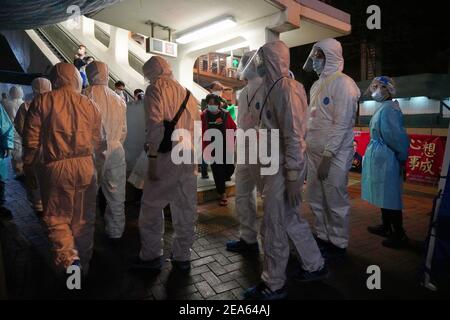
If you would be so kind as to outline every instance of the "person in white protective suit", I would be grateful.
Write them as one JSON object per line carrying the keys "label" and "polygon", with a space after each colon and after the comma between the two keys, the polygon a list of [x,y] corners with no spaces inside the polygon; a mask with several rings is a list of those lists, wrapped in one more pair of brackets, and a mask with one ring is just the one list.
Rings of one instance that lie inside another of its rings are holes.
{"label": "person in white protective suit", "polygon": [[315,231],[319,245],[330,258],[345,255],[349,240],[349,221],[350,205],[347,187],[349,171],[351,167],[354,153],[353,147],[354,135],[353,131],[360,94],[360,90],[352,79],[343,73],[344,63],[341,44],[336,39],[325,39],[315,44],[304,68],[307,72],[313,70],[320,76],[311,89],[306,142],[307,146],[308,165],[307,188],[308,199],[315,218]]}
{"label": "person in white protective suit", "polygon": [[112,241],[116,241],[122,237],[125,227],[125,195],[126,173],[125,150],[124,152],[123,144],[127,134],[126,111],[126,106],[124,101],[112,90],[108,86],[108,82],[109,74],[108,67],[105,63],[98,61],[94,61],[86,67],[87,77],[90,85],[86,90],[86,96],[96,103],[102,116],[102,123],[104,131],[106,135],[107,149],[103,168],[97,168],[99,176],[99,185],[106,199],[105,220],[105,231],[108,238]]}
{"label": "person in white protective suit", "polygon": [[[39,179],[34,175],[30,177],[26,176],[26,184],[28,200],[29,200],[33,208],[36,212],[41,213],[43,210],[39,185]],[[34,99],[41,94],[52,91],[51,82],[45,78],[40,77],[34,79],[31,83]],[[30,105],[28,102],[24,102],[19,108],[19,109],[14,120],[14,124],[16,131],[21,138],[23,137],[23,129],[25,121],[26,116]],[[33,188],[33,181],[37,182],[35,188]],[[39,168],[39,162],[35,165]],[[35,171],[39,172],[40,168]]]}
{"label": "person in white protective suit", "polygon": [[[160,57],[154,56],[143,65],[143,73],[150,83],[146,90],[144,101],[147,117],[147,128],[146,145],[148,161],[148,175],[144,185],[139,221],[139,226],[141,241],[141,249],[139,255],[132,262],[133,268],[142,268],[156,270],[160,270],[162,266],[164,222],[163,208],[169,203],[174,231],[171,257],[173,266],[181,271],[189,271],[191,254],[190,250],[195,238],[195,224],[197,217],[196,205],[197,201],[197,192],[196,165],[193,158],[194,154],[194,121],[200,121],[200,114],[197,101],[191,94],[174,79],[171,69],[167,61]],[[172,159],[171,151],[163,152],[160,147],[165,131],[164,121],[172,121],[180,110],[181,115],[174,129],[183,129],[191,134],[191,142],[184,136],[181,143],[174,145],[174,151],[178,154],[175,149],[182,148],[182,152],[191,155],[190,163],[175,164]]]}
{"label": "person in white protective suit", "polygon": [[[97,105],[81,93],[82,80],[77,69],[70,63],[58,63],[51,70],[50,74],[53,90],[36,97],[31,104],[26,117],[23,131],[24,167],[26,174],[34,172],[38,161],[42,163],[39,175],[43,206],[43,220],[48,228],[49,238],[52,244],[56,266],[65,271],[71,265],[81,266],[82,273],[87,273],[93,250],[96,204],[97,180],[95,167],[101,167],[106,146],[102,138],[101,114]],[[42,160],[38,159],[42,154]]]}
{"label": "person in white protective suit", "polygon": [[[10,88],[8,100],[5,100],[4,107],[12,123],[13,123],[20,106],[23,104],[23,96],[24,96],[22,88],[15,85]],[[11,153],[11,161],[12,165],[16,178],[20,179],[24,177],[23,165],[22,156],[22,140],[19,134],[15,130],[14,137],[14,149]]]}
{"label": "person in white protective suit", "polygon": [[[265,256],[260,284],[247,290],[244,295],[246,299],[268,300],[279,299],[286,297],[286,269],[290,253],[289,246],[289,237],[293,242],[301,259],[302,268],[295,279],[304,282],[321,280],[328,276],[328,270],[307,221],[301,215],[301,191],[304,179],[306,166],[304,137],[307,103],[305,91],[302,85],[289,77],[290,56],[288,47],[281,41],[276,41],[265,44],[256,55],[257,72],[263,77],[263,87],[264,97],[260,113],[260,139],[265,129],[267,133],[269,145],[269,150],[275,150],[271,142],[271,135],[275,135],[275,141],[279,146],[277,173],[270,175],[262,175],[264,210],[263,224],[261,230],[263,247]],[[259,146],[264,142],[260,140]]]}
{"label": "person in white protective suit", "polygon": [[[238,163],[236,167],[235,177],[236,185],[236,193],[235,200],[236,214],[239,220],[240,226],[240,239],[227,241],[226,247],[228,251],[243,253],[259,253],[257,238],[258,233],[257,220],[257,213],[256,194],[257,184],[260,188],[259,166],[256,163],[250,164],[250,152],[257,156],[257,150],[253,148],[250,142],[246,141],[243,149],[238,149],[238,152],[246,153],[245,164]],[[244,130],[244,134],[247,130],[256,129],[259,125],[259,114],[263,101],[264,96],[262,88],[262,79],[256,72],[256,66],[253,59],[248,67],[247,65],[257,51],[251,51],[244,54],[238,68],[238,73],[242,81],[247,79],[247,84],[240,93],[238,99],[239,112],[237,118],[238,129]],[[241,72],[245,69],[245,73]]]}

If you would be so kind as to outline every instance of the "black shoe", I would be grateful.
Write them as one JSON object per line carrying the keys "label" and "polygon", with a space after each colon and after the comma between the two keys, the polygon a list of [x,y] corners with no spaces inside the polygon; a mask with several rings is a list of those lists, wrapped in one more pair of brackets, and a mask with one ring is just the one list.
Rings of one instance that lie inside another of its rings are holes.
{"label": "black shoe", "polygon": [[10,210],[3,206],[0,206],[0,217],[3,217],[8,219],[12,219],[13,217],[12,212]]}
{"label": "black shoe", "polygon": [[260,283],[260,284],[254,287],[252,287],[246,290],[243,294],[244,299],[247,300],[261,300],[266,301],[281,300],[286,298],[287,296],[287,292],[285,287],[275,291],[273,291],[263,282]]}
{"label": "black shoe", "polygon": [[323,253],[324,257],[329,260],[344,258],[345,257],[347,252],[346,248],[341,248],[329,243]]}
{"label": "black shoe", "polygon": [[122,241],[122,238],[109,238],[108,236],[107,241],[108,245],[113,246],[111,247],[116,247],[120,245]]}
{"label": "black shoe", "polygon": [[392,233],[388,238],[381,243],[385,247],[395,249],[401,249],[407,247],[409,240],[405,233],[399,235],[399,234]]}
{"label": "black shoe", "polygon": [[391,233],[391,228],[384,225],[378,225],[376,226],[371,226],[367,227],[367,229],[369,233],[383,237],[389,237]]}
{"label": "black shoe", "polygon": [[139,269],[150,270],[160,272],[163,265],[163,257],[158,257],[152,260],[146,261],[142,260],[139,256],[133,257],[130,261],[131,268],[135,269]]}
{"label": "black shoe", "polygon": [[258,242],[250,244],[241,239],[239,240],[231,240],[226,243],[226,247],[227,251],[239,253],[244,254],[259,254],[259,251]]}
{"label": "black shoe", "polygon": [[327,247],[331,245],[331,243],[320,238],[316,236],[314,236],[314,240],[315,239],[318,246],[320,250],[321,251],[327,250],[326,249]]}
{"label": "black shoe", "polygon": [[209,175],[202,175],[201,178],[204,179],[204,180],[209,179]]}
{"label": "black shoe", "polygon": [[191,265],[190,261],[181,261],[171,260],[171,262],[174,268],[178,271],[184,273],[189,273],[191,269]]}
{"label": "black shoe", "polygon": [[310,282],[314,282],[321,281],[327,279],[329,275],[329,271],[326,265],[325,264],[322,268],[316,271],[310,272],[306,271],[302,269],[298,272],[298,274],[294,276],[294,280],[296,281],[305,283]]}

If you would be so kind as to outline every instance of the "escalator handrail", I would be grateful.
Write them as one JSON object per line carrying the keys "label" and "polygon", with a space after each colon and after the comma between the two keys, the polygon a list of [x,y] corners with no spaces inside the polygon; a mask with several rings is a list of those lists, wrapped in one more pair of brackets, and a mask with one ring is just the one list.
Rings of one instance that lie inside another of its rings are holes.
{"label": "escalator handrail", "polygon": [[[67,56],[62,49],[58,46],[45,31],[43,28],[37,28],[38,34],[39,34],[43,36],[49,43],[53,48],[55,50],[59,53],[60,57],[61,55],[67,63],[73,63],[72,58]],[[53,27],[55,27],[67,37],[67,39],[77,46],[81,45],[71,36],[71,35],[64,31],[61,27],[57,25],[53,25]],[[118,77],[113,73],[109,70],[109,77],[114,83],[118,81],[119,77]],[[125,91],[127,95],[131,98],[133,98],[133,94],[131,93],[129,89],[125,88]],[[91,55],[95,60],[99,60],[94,56],[96,55],[91,54]]]}

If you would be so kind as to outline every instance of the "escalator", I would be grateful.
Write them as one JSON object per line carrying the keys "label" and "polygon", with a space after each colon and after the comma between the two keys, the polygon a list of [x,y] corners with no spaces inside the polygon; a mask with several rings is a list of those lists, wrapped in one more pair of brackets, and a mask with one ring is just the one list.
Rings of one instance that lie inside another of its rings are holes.
{"label": "escalator", "polygon": [[[47,45],[52,51],[60,60],[62,62],[73,63],[74,52],[77,52],[80,43],[70,35],[57,25],[51,25],[35,29],[35,31],[37,34]],[[119,79],[119,77],[110,71],[109,76],[108,86],[114,90],[114,85]],[[128,96],[130,102],[133,100],[133,93],[126,88],[125,91]],[[88,54],[97,60],[95,56],[90,53]]]}

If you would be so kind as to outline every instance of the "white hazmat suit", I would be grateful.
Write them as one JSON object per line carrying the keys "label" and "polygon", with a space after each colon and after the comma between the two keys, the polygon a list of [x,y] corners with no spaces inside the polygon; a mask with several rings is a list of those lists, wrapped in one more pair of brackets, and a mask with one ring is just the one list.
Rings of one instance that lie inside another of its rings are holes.
{"label": "white hazmat suit", "polygon": [[[349,237],[349,217],[350,205],[347,187],[348,183],[348,176],[354,154],[353,145],[354,136],[353,131],[360,92],[354,81],[342,72],[344,65],[341,44],[334,39],[326,39],[315,44],[311,54],[304,66],[305,70],[311,71],[312,57],[317,50],[321,49],[325,56],[325,65],[320,75],[319,80],[315,82],[311,90],[310,105],[308,110],[307,145],[308,167],[307,185],[308,199],[316,220],[315,228],[317,237],[332,244],[337,247],[343,249],[347,248]],[[327,178],[321,182],[318,176],[318,170],[324,156],[332,159]]]}
{"label": "white hazmat suit", "polygon": [[[197,200],[197,192],[196,165],[192,159],[192,164],[174,164],[171,158],[171,152],[163,153],[157,152],[164,135],[164,120],[172,120],[185,99],[187,91],[174,78],[168,62],[160,57],[154,56],[144,64],[143,69],[144,76],[151,82],[146,91],[144,100],[147,116],[147,139],[149,162],[149,176],[145,182],[139,219],[139,225],[141,241],[140,259],[146,261],[157,259],[163,255],[163,245],[164,221],[163,208],[170,203],[174,233],[172,249],[172,260],[183,262],[190,261],[191,254],[190,249],[193,243],[195,235],[194,230],[197,214],[196,206]],[[200,115],[197,101],[191,96],[175,128],[187,130],[194,138],[194,121],[200,121]],[[185,152],[194,153],[193,138],[191,145],[186,147]]]}
{"label": "white hazmat suit", "polygon": [[279,146],[279,170],[275,175],[262,176],[263,184],[264,218],[261,232],[265,256],[263,268],[262,279],[267,286],[273,291],[283,288],[286,280],[286,269],[289,257],[289,237],[293,242],[301,259],[303,269],[308,272],[314,272],[320,270],[324,265],[324,261],[312,234],[309,224],[301,215],[301,203],[299,199],[304,179],[306,166],[304,137],[307,103],[306,95],[303,86],[298,82],[289,78],[290,53],[288,48],[281,40],[265,44],[258,53],[262,62],[262,67],[265,72],[263,87],[267,99],[261,108],[261,129],[268,129],[268,143],[272,134],[276,135]]}
{"label": "white hazmat suit", "polygon": [[[39,185],[39,178],[36,174],[41,171],[40,168],[41,163],[37,161],[36,164],[36,168],[35,172],[26,172],[27,190],[28,198],[32,205],[34,210],[39,212],[43,210]],[[19,108],[19,109],[14,120],[14,124],[16,131],[20,137],[23,137],[23,129],[25,121],[26,116],[30,105],[28,102],[24,102]],[[52,91],[51,83],[48,79],[44,78],[36,78],[32,81],[31,86],[33,91],[34,99],[41,94]],[[39,157],[40,161],[41,159],[40,155]]]}
{"label": "white hazmat suit", "polygon": [[112,90],[108,86],[108,80],[109,74],[107,65],[103,62],[95,61],[86,66],[87,77],[90,85],[86,90],[86,96],[96,103],[102,116],[102,124],[104,132],[106,136],[107,147],[104,165],[102,168],[97,168],[99,175],[99,184],[106,199],[107,203],[105,214],[105,230],[106,234],[109,238],[116,239],[121,238],[123,234],[125,226],[125,195],[126,173],[125,151],[123,145],[127,133],[126,114],[126,106],[124,101]]}
{"label": "white hazmat suit", "polygon": [[[13,123],[20,106],[23,104],[23,89],[19,86],[11,86],[8,99],[4,102],[4,107],[12,123]],[[15,129],[14,136],[14,149],[11,153],[11,160],[14,171],[17,177],[23,176],[24,172],[23,172],[22,149],[22,141],[21,137]]]}
{"label": "white hazmat suit", "polygon": [[[235,175],[236,185],[236,195],[235,199],[236,205],[236,214],[240,223],[240,239],[244,240],[247,244],[252,244],[257,243],[258,228],[257,227],[257,215],[256,194],[257,186],[260,186],[259,167],[257,164],[250,164],[249,158],[250,152],[257,153],[256,149],[251,148],[251,143],[247,140],[243,149],[237,151],[245,153],[246,159],[244,164],[237,163]],[[262,78],[257,75],[256,71],[256,67],[253,61],[249,61],[256,52],[251,51],[244,54],[241,61],[243,63],[242,67],[246,72],[240,77],[247,79],[248,83],[239,94],[238,102],[239,110],[237,118],[237,128],[245,131],[257,128],[259,124],[260,110],[263,102],[264,96],[262,88]],[[252,64],[247,66],[248,62]]]}

